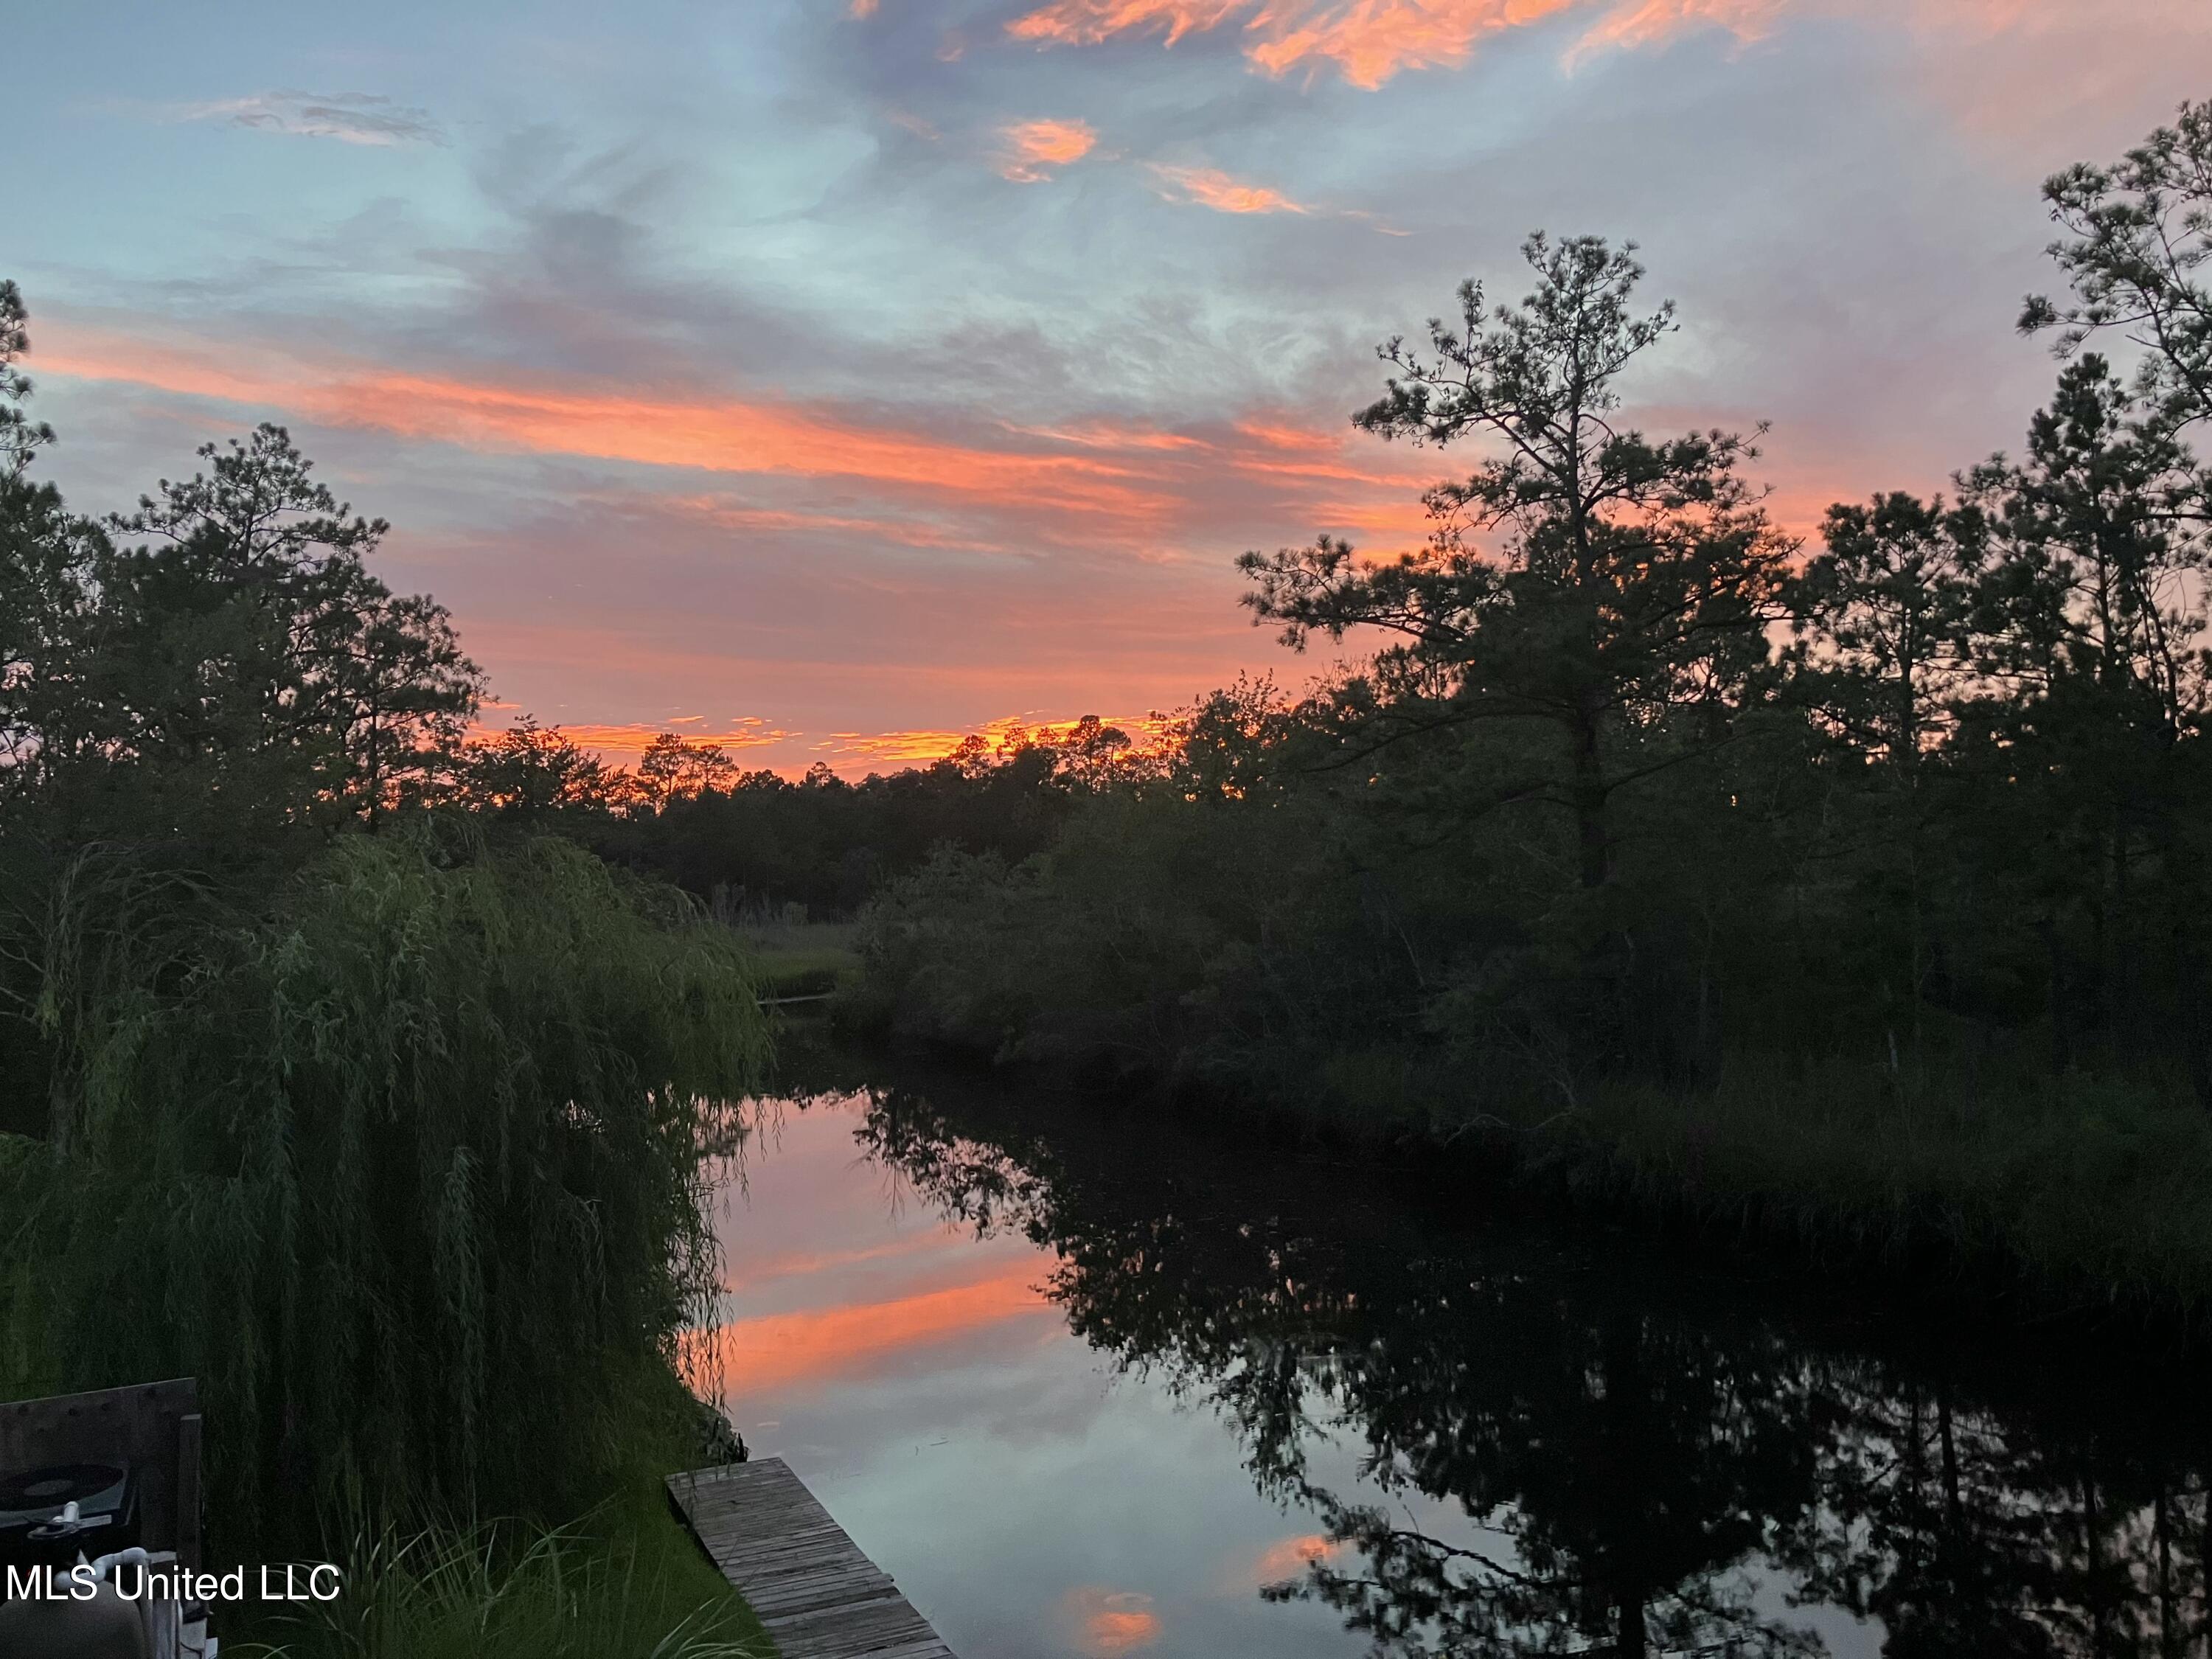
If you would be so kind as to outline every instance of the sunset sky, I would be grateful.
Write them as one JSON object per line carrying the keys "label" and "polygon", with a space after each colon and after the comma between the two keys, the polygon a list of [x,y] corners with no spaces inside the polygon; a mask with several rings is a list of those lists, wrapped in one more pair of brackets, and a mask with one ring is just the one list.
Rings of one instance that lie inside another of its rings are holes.
{"label": "sunset sky", "polygon": [[859,771],[938,749],[985,723],[1171,708],[1249,665],[1304,675],[1237,605],[1236,554],[1339,532],[1376,551],[1419,540],[1418,490],[1456,463],[1353,434],[1345,416],[1379,388],[1373,344],[1447,307],[1463,276],[1522,292],[1516,247],[1531,228],[1631,238],[1686,323],[1633,388],[1649,423],[1774,424],[1761,471],[1793,525],[1835,496],[1939,486],[1952,469],[2017,441],[2052,366],[2011,329],[2022,293],[2049,286],[2038,181],[2070,160],[2109,157],[2212,86],[2212,3],[2191,0],[635,0],[623,3],[158,6],[76,0],[9,17],[11,166],[0,261],[32,306],[39,412],[64,432],[42,465],[83,509],[124,506],[209,439],[282,420],[356,507],[393,520],[382,574],[447,603],[499,698],[495,723],[526,709],[622,753],[661,726],[744,744],[747,763]]}

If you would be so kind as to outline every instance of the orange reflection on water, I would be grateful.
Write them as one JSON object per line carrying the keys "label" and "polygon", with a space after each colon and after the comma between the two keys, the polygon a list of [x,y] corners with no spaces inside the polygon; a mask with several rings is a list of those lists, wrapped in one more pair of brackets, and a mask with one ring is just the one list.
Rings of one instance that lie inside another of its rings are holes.
{"label": "orange reflection on water", "polygon": [[1297,1577],[1311,1564],[1328,1558],[1342,1547],[1321,1534],[1309,1534],[1282,1540],[1267,1547],[1254,1561],[1249,1582],[1255,1586],[1262,1586]]}
{"label": "orange reflection on water", "polygon": [[784,1279],[799,1279],[863,1265],[942,1250],[943,1237],[930,1233],[915,1233],[867,1245],[845,1249],[796,1251],[773,1256],[732,1271],[725,1279],[723,1290],[732,1292],[757,1287]]}
{"label": "orange reflection on water", "polygon": [[1130,1652],[1157,1642],[1161,1633],[1161,1621],[1152,1610],[1152,1597],[1139,1592],[1110,1590],[1100,1586],[1083,1586],[1069,1590],[1064,1602],[1077,1626],[1086,1652],[1102,1656]]}
{"label": "orange reflection on water", "polygon": [[686,1374],[697,1384],[707,1384],[719,1373],[731,1395],[752,1395],[798,1382],[878,1372],[902,1353],[1027,1319],[1058,1318],[1035,1284],[1036,1263],[1024,1261],[990,1278],[885,1300],[775,1314],[736,1321],[694,1338],[684,1355]]}

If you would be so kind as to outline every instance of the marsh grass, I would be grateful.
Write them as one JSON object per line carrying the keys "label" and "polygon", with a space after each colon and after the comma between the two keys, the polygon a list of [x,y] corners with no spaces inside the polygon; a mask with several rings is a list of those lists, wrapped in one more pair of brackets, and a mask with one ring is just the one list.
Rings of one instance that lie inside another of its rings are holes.
{"label": "marsh grass", "polygon": [[796,995],[828,992],[859,969],[861,959],[857,946],[860,930],[856,924],[842,923],[744,923],[735,930],[746,951],[751,971],[764,996]]}
{"label": "marsh grass", "polygon": [[1523,1152],[1531,1168],[1654,1210],[1676,1212],[1759,1236],[1789,1237],[1820,1255],[1947,1267],[2014,1281],[2047,1307],[2119,1303],[2166,1316],[2189,1316],[2212,1303],[2212,1123],[2180,1079],[2114,1079],[2079,1073],[1983,1084],[1963,1068],[1920,1075],[1881,1064],[1805,1066],[1753,1058],[1733,1061],[1715,1088],[1695,1094],[1620,1085],[1594,1092],[1585,1109],[1550,1124]]}
{"label": "marsh grass", "polygon": [[672,1512],[661,1476],[700,1461],[681,1393],[665,1377],[649,1397],[685,1408],[641,1418],[626,1471],[594,1509],[563,1526],[519,1522],[445,1524],[408,1530],[358,1517],[340,1532],[346,1594],[335,1602],[274,1613],[228,1637],[224,1650],[246,1659],[774,1659],[773,1641]]}
{"label": "marsh grass", "polygon": [[224,1647],[246,1659],[772,1659],[774,1648],[750,1611],[719,1580],[702,1585],[687,1567],[696,1549],[665,1516],[656,1528],[638,1517],[599,1511],[567,1527],[532,1529],[512,1524],[400,1534],[389,1530],[357,1536],[343,1564],[345,1583],[356,1589],[335,1602],[264,1621],[263,1628]]}
{"label": "marsh grass", "polygon": [[1786,1246],[1826,1268],[1862,1267],[1997,1290],[2039,1314],[2116,1306],[2166,1322],[2192,1324],[2212,1304],[2212,1124],[2184,1076],[2151,1072],[2119,1078],[2076,1069],[2056,1076],[2028,1057],[1953,1050],[1923,1060],[1731,1053],[1704,1086],[1672,1088],[1597,1074],[1540,1089],[1517,1073],[1508,1085],[1409,1048],[1382,1046],[1327,1055],[1309,1091],[1285,1103],[1291,1120],[1324,1136],[1473,1156],[1516,1185],[1604,1209],[1636,1212],[1766,1247]]}

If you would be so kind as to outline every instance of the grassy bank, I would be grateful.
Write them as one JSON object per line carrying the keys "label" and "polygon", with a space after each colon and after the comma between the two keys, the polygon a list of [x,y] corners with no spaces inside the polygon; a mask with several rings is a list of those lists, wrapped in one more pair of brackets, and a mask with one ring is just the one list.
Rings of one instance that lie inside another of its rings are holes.
{"label": "grassy bank", "polygon": [[2069,1075],[1976,1098],[1959,1079],[1913,1088],[1881,1067],[1832,1066],[1815,1073],[1746,1060],[1711,1090],[1692,1095],[1627,1085],[1596,1091],[1588,1106],[1533,1130],[1503,1133],[1526,1173],[1632,1206],[1805,1249],[1835,1264],[1858,1261],[2008,1286],[2037,1312],[2118,1307],[2162,1322],[2194,1323],[2212,1304],[2212,1123],[2185,1090]]}
{"label": "grassy bank", "polygon": [[1480,1093],[1480,1081],[1376,1055],[1317,1066],[1310,1089],[1288,1097],[1288,1110],[1311,1131],[1375,1143],[1457,1148],[1492,1158],[1522,1183],[1589,1201],[1799,1248],[1832,1265],[1868,1264],[2011,1284],[2042,1310],[2122,1304],[2164,1319],[2188,1319],[2212,1305],[2212,1121],[2182,1077],[2112,1077],[1963,1060],[1802,1060],[1743,1053],[1724,1057],[1710,1085],[1688,1089],[1603,1077],[1544,1097]]}
{"label": "grassy bank", "polygon": [[343,1556],[347,1583],[356,1588],[340,1602],[294,1617],[270,1619],[240,1634],[234,1646],[243,1659],[774,1659],[775,1647],[751,1610],[722,1578],[669,1508],[661,1475],[700,1462],[700,1452],[670,1417],[657,1432],[641,1434],[635,1468],[604,1504],[566,1525],[492,1524],[403,1532],[364,1528]]}
{"label": "grassy bank", "polygon": [[860,957],[856,948],[859,927],[854,923],[803,922],[787,924],[745,924],[736,929],[754,980],[765,998],[816,995],[830,992],[860,969]]}

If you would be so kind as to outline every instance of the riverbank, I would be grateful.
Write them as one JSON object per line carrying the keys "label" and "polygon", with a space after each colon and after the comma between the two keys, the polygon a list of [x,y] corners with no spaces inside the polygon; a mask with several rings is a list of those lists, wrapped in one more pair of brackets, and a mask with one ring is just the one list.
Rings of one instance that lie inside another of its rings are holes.
{"label": "riverbank", "polygon": [[1062,1079],[1105,1079],[1157,1092],[1182,1116],[1209,1116],[1231,1133],[1272,1128],[1351,1152],[1449,1158],[1551,1201],[1614,1212],[1763,1249],[1785,1249],[1827,1268],[1908,1274],[1918,1285],[1948,1280],[2035,1317],[2100,1310],[2154,1327],[2187,1332],[2212,1304],[2212,1121],[2181,1085],[1960,1065],[1796,1064],[1756,1055],[1725,1058],[1712,1085],[1695,1091],[1602,1079],[1543,1096],[1503,1096],[1410,1053],[1338,1056],[1289,1081],[1284,1070],[1191,1078],[1102,1047],[1030,1045],[1024,1033],[940,1022],[863,980],[836,1005],[848,1030],[913,1038],[972,1060],[1036,1066]]}

